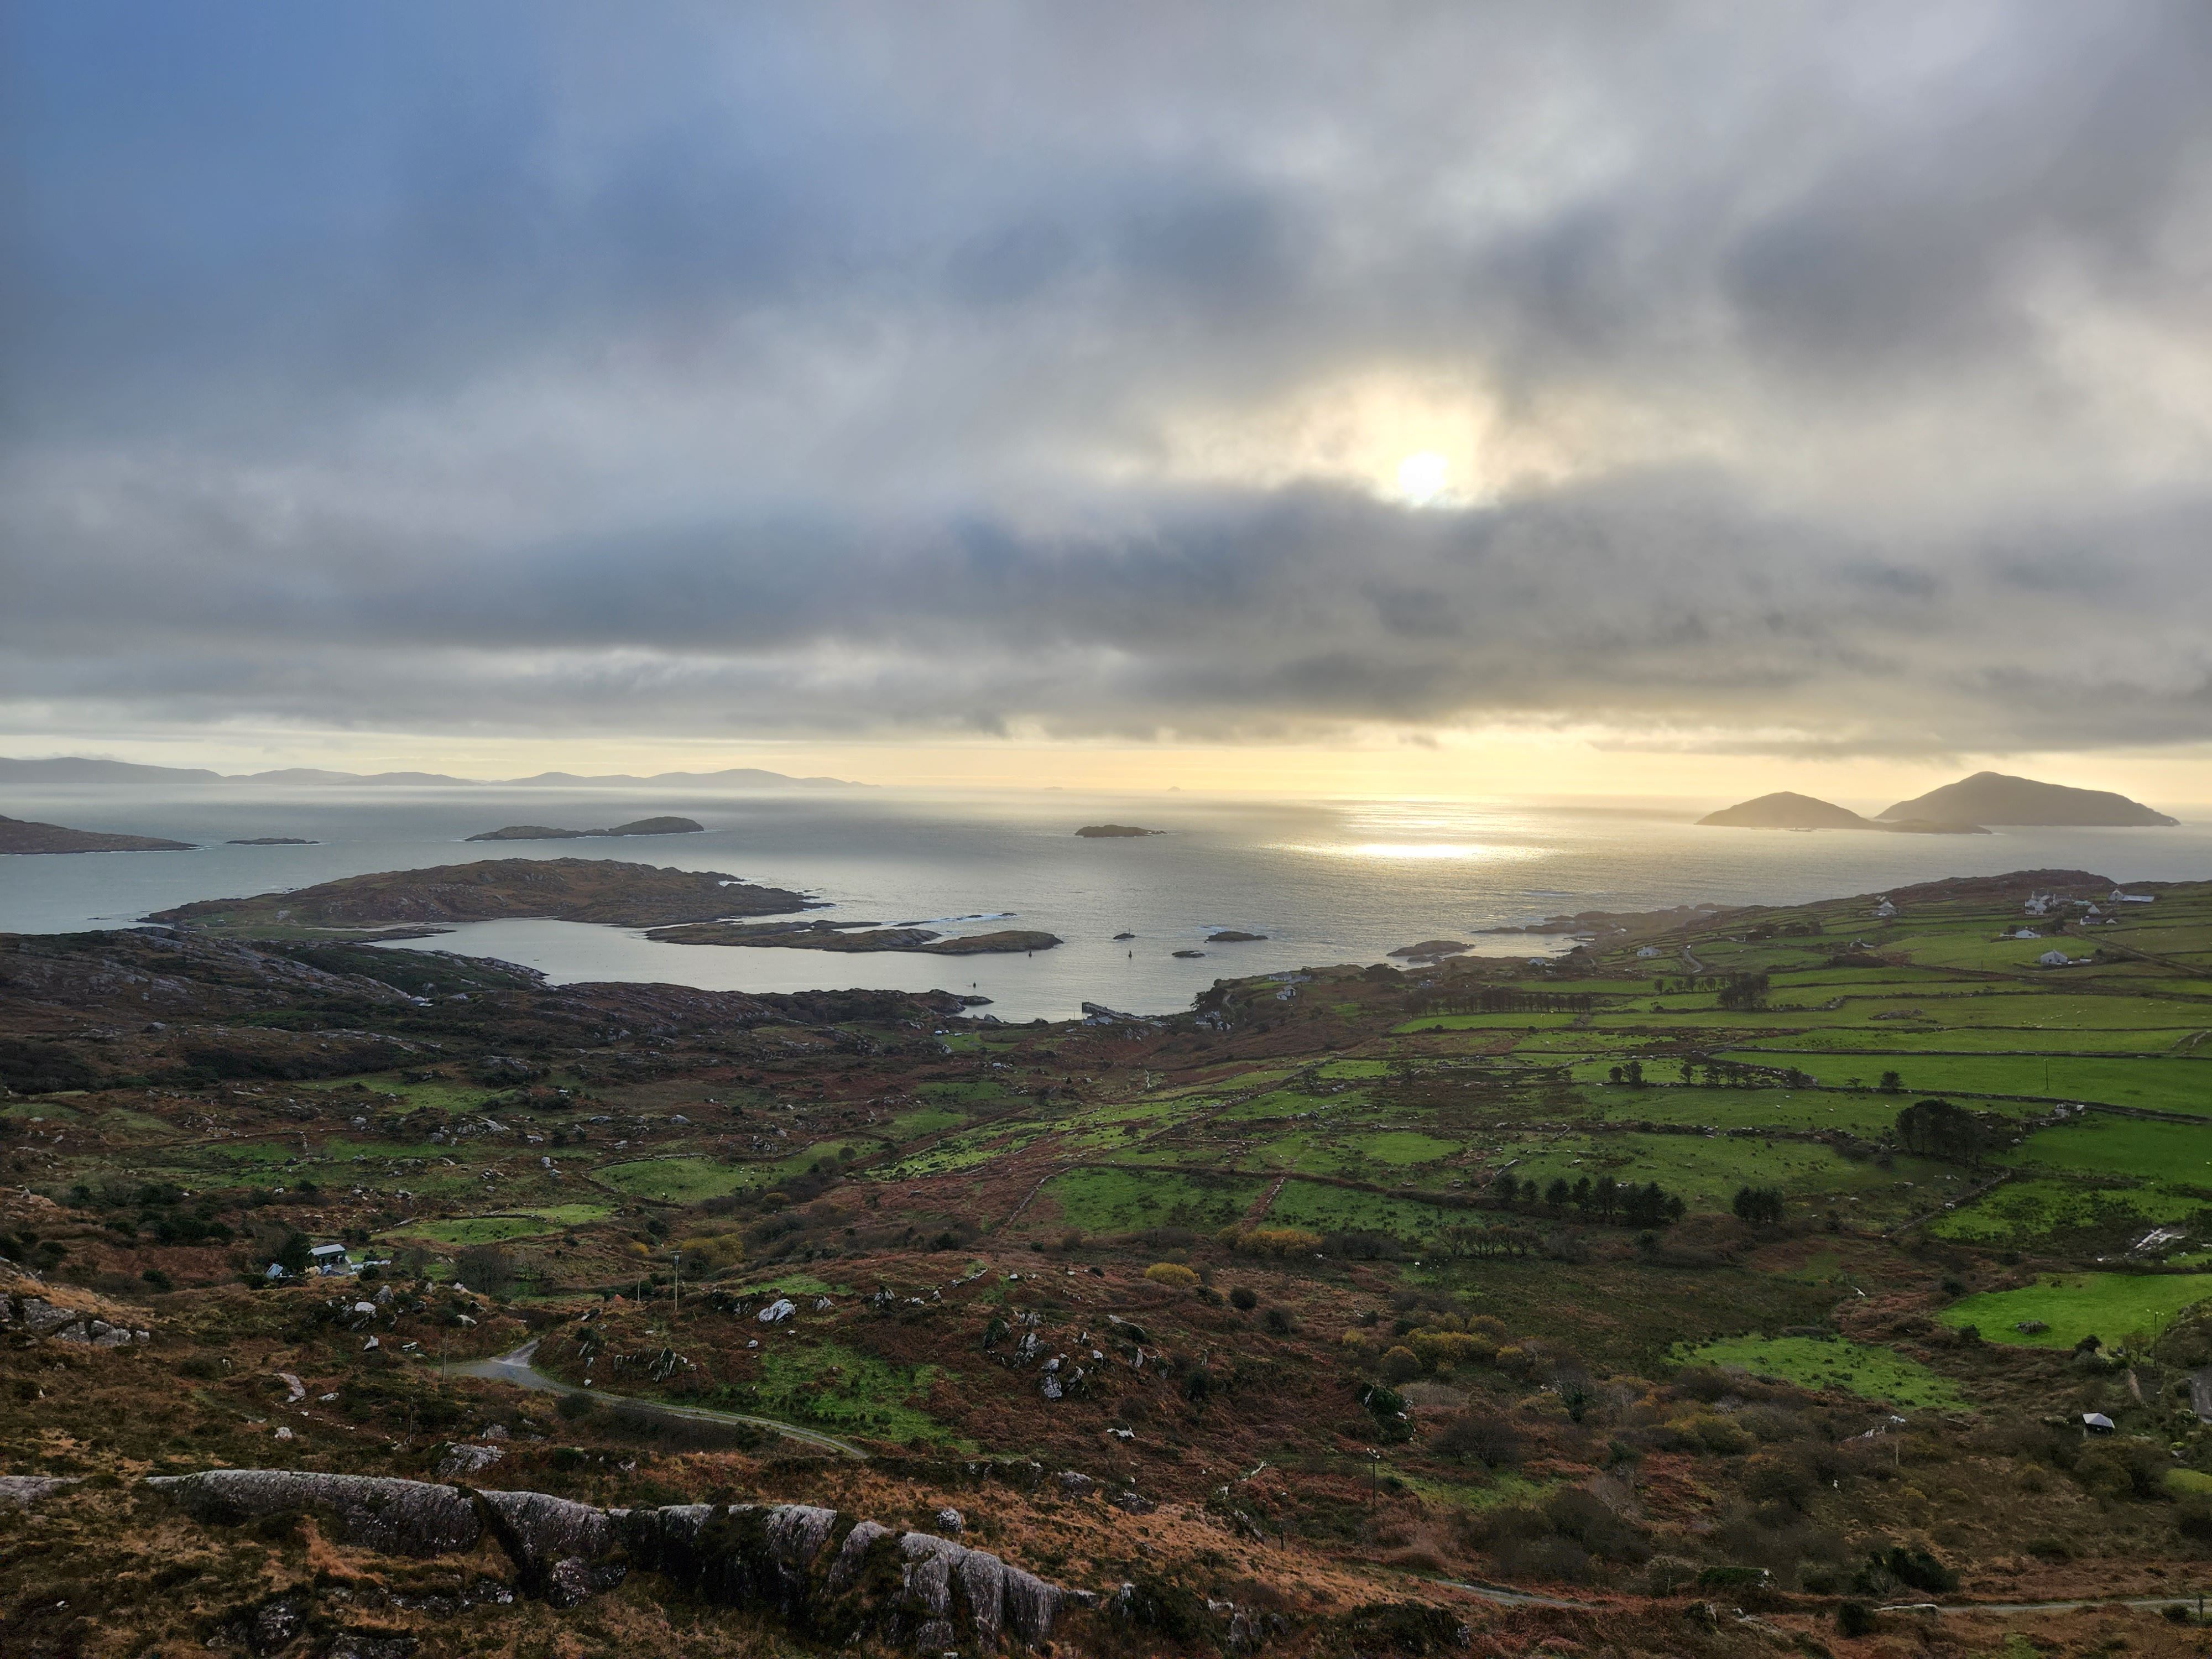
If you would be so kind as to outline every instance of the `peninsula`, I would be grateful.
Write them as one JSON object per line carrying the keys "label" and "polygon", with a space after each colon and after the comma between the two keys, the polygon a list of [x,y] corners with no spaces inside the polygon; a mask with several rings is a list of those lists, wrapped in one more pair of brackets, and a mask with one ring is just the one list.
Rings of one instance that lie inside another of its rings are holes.
{"label": "peninsula", "polygon": [[0,854],[51,854],[106,852],[197,850],[193,844],[161,838],[83,830],[63,826],[0,816]]}
{"label": "peninsula", "polygon": [[665,816],[644,818],[606,829],[574,830],[538,825],[513,825],[468,836],[469,842],[558,840],[701,833],[705,826],[689,818]]}
{"label": "peninsula", "polygon": [[465,922],[538,917],[623,927],[651,927],[804,910],[810,902],[799,892],[746,884],[734,876],[592,859],[501,860],[349,877],[288,892],[198,902],[154,913],[144,920],[239,937],[265,937],[332,930],[373,932],[400,928],[439,930]]}

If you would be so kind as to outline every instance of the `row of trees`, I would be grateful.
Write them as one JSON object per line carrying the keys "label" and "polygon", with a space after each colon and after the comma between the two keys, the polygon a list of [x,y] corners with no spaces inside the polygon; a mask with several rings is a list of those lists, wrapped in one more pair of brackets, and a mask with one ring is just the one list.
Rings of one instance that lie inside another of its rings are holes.
{"label": "row of trees", "polygon": [[1490,1189],[1493,1202],[1508,1208],[1534,1208],[1540,1205],[1554,1215],[1564,1215],[1571,1207],[1585,1218],[1640,1227],[1662,1226],[1681,1218],[1686,1207],[1680,1195],[1668,1194],[1656,1182],[1621,1182],[1610,1175],[1580,1177],[1571,1183],[1560,1176],[1541,1188],[1534,1178],[1523,1181],[1507,1170],[1492,1178]]}

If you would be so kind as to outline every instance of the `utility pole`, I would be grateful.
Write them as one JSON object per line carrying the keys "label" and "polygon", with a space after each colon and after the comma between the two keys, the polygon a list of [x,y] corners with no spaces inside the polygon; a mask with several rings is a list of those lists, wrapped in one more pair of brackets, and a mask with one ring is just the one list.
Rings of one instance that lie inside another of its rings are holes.
{"label": "utility pole", "polygon": [[681,1251],[674,1252],[673,1309],[672,1314],[672,1330],[680,1316],[681,1276]]}

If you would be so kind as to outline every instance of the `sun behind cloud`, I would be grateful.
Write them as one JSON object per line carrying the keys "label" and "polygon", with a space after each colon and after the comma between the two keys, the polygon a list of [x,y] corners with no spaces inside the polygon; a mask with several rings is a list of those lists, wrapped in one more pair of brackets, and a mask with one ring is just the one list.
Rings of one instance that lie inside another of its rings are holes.
{"label": "sun behind cloud", "polygon": [[1433,451],[1421,451],[1406,455],[1399,463],[1396,471],[1397,493],[1407,501],[1415,506],[1426,506],[1443,501],[1449,492],[1452,464],[1447,455]]}

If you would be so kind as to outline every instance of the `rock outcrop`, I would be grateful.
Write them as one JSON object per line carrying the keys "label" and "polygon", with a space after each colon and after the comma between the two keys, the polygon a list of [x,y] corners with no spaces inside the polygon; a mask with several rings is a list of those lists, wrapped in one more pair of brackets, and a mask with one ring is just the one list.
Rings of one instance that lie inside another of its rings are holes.
{"label": "rock outcrop", "polygon": [[75,1305],[45,1296],[0,1292],[0,1328],[22,1334],[95,1347],[118,1347],[149,1341],[150,1333],[103,1318],[100,1313],[118,1311],[103,1302],[97,1308]]}
{"label": "rock outcrop", "polygon": [[299,1509],[335,1515],[339,1541],[388,1553],[428,1556],[471,1549],[485,1529],[472,1496],[460,1488],[404,1480],[309,1472],[229,1469],[204,1471],[188,1475],[149,1477],[147,1485],[166,1492],[195,1519],[221,1524],[235,1524]]}
{"label": "rock outcrop", "polygon": [[289,1471],[220,1470],[149,1480],[199,1521],[229,1525],[299,1509],[334,1515],[339,1542],[394,1553],[430,1555],[469,1551],[488,1534],[514,1561],[522,1589],[562,1607],[617,1584],[630,1570],[655,1572],[718,1604],[775,1613],[805,1634],[844,1646],[873,1638],[928,1652],[1045,1643],[1067,1602],[1092,1601],[949,1537],[904,1532],[815,1505],[685,1505],[609,1510],[536,1492],[481,1490],[402,1480]]}

